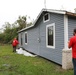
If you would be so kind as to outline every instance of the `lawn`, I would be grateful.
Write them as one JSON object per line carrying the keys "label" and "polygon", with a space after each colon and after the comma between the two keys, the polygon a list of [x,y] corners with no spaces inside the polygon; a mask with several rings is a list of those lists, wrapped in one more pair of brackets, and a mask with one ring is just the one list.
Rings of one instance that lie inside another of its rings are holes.
{"label": "lawn", "polygon": [[11,45],[3,45],[5,46],[0,46],[0,75],[73,75],[73,70],[64,70],[61,68],[62,67],[52,62],[38,56],[34,57],[29,57],[19,54],[14,53],[13,54]]}

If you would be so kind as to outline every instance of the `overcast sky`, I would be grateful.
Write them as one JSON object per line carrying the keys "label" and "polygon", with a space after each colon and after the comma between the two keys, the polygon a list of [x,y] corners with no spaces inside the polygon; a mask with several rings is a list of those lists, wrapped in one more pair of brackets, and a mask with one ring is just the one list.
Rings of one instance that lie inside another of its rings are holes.
{"label": "overcast sky", "polygon": [[[31,17],[31,21],[32,20],[34,19],[34,21],[40,12],[43,7],[44,9],[44,0],[0,0],[0,28],[2,28],[2,25],[6,22],[12,23],[16,21],[17,20],[19,15],[23,16],[27,16],[26,15]],[[49,9],[65,9],[69,11],[72,11],[73,13],[74,9],[75,7],[76,9],[76,0],[46,0],[46,8]]]}

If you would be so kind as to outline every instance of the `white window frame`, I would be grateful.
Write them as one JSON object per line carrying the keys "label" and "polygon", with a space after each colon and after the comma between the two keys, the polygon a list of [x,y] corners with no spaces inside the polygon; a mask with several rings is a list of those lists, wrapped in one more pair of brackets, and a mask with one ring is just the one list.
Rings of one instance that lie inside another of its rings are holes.
{"label": "white window frame", "polygon": [[[55,23],[53,23],[46,26],[46,47],[49,48],[55,48]],[[48,27],[51,27],[49,26],[53,26],[53,33],[54,31],[53,38],[53,46],[49,46],[48,43],[48,35],[47,30],[48,32]]]}
{"label": "white window frame", "polygon": [[[50,20],[50,14],[48,13],[46,13],[43,17],[43,21],[44,23]],[[48,14],[48,20],[45,20],[45,15],[47,15]]]}
{"label": "white window frame", "polygon": [[23,44],[23,38],[22,37],[23,33],[21,33],[20,36],[21,36],[20,38],[21,42],[20,40],[21,47]]}
{"label": "white window frame", "polygon": [[[24,33],[27,34],[27,32]],[[26,45],[28,44],[26,43],[25,43]],[[24,37],[25,38],[25,34]],[[28,38],[28,35],[27,36]],[[24,40],[25,40],[26,39],[24,39]],[[28,41],[28,40],[27,39],[27,41]]]}

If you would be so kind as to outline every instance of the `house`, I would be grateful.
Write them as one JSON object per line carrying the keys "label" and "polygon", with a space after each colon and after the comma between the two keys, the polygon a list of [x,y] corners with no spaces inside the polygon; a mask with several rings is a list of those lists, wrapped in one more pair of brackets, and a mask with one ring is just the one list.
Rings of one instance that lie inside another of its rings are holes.
{"label": "house", "polygon": [[23,29],[19,31],[18,30],[19,42],[20,42],[19,46],[22,47],[27,50],[38,55],[48,59],[57,63],[61,65],[62,65],[63,68],[66,69],[70,68],[72,66],[71,59],[71,50],[68,49],[67,43],[69,39],[72,35],[73,33],[73,29],[76,28],[76,15],[75,13],[67,12],[69,11],[60,10],[46,9],[42,9],[34,23],[34,24],[29,27]]}

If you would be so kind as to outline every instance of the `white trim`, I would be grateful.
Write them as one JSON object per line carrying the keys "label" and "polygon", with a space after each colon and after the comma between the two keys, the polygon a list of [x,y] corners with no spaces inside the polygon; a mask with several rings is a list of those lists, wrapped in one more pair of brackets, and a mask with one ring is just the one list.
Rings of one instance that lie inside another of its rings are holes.
{"label": "white trim", "polygon": [[[46,47],[49,48],[55,48],[55,23],[53,23],[46,26]],[[53,26],[54,32],[53,38],[54,36],[53,40],[54,38],[53,42],[53,46],[48,46],[48,37],[47,39],[48,35],[47,32],[47,28],[51,26]]]}
{"label": "white trim", "polygon": [[[60,14],[66,14],[66,11],[60,10],[48,9],[47,8],[48,13],[49,12]],[[45,11],[46,11],[46,10],[45,10]]]}
{"label": "white trim", "polygon": [[22,47],[23,44],[23,33],[20,34],[21,38],[20,36],[20,43]]}
{"label": "white trim", "polygon": [[[27,32],[24,33],[27,34]],[[27,44],[27,43],[24,44],[28,45]],[[25,38],[25,34],[24,37]],[[25,43],[25,39],[24,40]]]}
{"label": "white trim", "polygon": [[[43,21],[44,23],[50,21],[50,15],[51,14],[47,13],[43,16]],[[44,20],[45,16],[46,15],[48,14],[48,20],[45,21],[45,18]]]}
{"label": "white trim", "polygon": [[32,26],[29,26],[20,30],[19,32],[18,30],[18,33],[25,30],[30,28],[34,26],[35,25],[30,25]]}
{"label": "white trim", "polygon": [[68,49],[68,16],[66,15],[64,15],[64,49]]}

